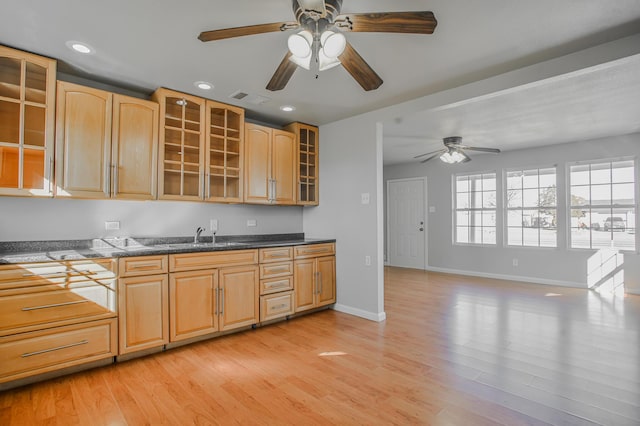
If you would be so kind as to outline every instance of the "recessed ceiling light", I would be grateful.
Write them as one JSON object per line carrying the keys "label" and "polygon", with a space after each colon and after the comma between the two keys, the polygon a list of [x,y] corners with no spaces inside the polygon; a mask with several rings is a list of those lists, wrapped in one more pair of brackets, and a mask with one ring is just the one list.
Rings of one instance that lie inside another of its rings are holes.
{"label": "recessed ceiling light", "polygon": [[204,90],[209,90],[213,89],[214,85],[210,83],[205,81],[198,81],[193,84],[198,88]]}
{"label": "recessed ceiling light", "polygon": [[291,112],[295,110],[295,107],[290,105],[284,105],[280,107],[281,110],[285,112]]}
{"label": "recessed ceiling light", "polygon": [[85,43],[71,40],[66,42],[66,46],[71,49],[79,53],[86,54],[90,54],[94,53],[94,49],[92,47]]}

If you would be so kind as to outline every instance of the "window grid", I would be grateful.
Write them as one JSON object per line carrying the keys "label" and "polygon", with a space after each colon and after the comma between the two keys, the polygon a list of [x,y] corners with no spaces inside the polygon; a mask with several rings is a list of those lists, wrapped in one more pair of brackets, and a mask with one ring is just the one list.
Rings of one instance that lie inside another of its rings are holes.
{"label": "window grid", "polygon": [[511,170],[507,171],[505,196],[506,214],[506,242],[507,246],[557,247],[557,197],[556,168],[552,167],[540,168]]}
{"label": "window grid", "polygon": [[455,179],[455,205],[454,214],[455,232],[454,239],[455,243],[496,245],[496,173],[490,173],[467,175],[457,175]]}
{"label": "window grid", "polygon": [[570,188],[569,215],[571,224],[570,229],[570,248],[581,248],[592,249],[609,248],[623,250],[635,250],[635,216],[637,209],[637,204],[635,194],[635,160],[621,160],[604,162],[570,165]]}

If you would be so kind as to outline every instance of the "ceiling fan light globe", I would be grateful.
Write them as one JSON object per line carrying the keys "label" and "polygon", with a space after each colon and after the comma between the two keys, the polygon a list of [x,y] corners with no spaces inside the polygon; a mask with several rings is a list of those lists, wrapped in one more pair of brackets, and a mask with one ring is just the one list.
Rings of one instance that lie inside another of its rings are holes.
{"label": "ceiling fan light globe", "polygon": [[452,158],[454,157],[448,152],[445,152],[439,157],[441,161],[442,161],[449,164],[452,164],[456,161]]}
{"label": "ceiling fan light globe", "polygon": [[321,41],[322,47],[326,56],[332,58],[336,58],[341,55],[344,51],[346,46],[346,38],[342,33],[338,33],[330,31],[325,31],[321,36]]}
{"label": "ceiling fan light globe", "polygon": [[330,57],[326,55],[323,48],[318,51],[319,70],[322,71],[328,70],[341,64],[340,60],[336,57]]}
{"label": "ceiling fan light globe", "polygon": [[312,48],[313,36],[309,31],[305,30],[296,34],[292,34],[288,39],[288,47],[290,52],[295,56],[299,58],[303,58],[310,57],[312,52]]}
{"label": "ceiling fan light globe", "polygon": [[299,57],[295,55],[289,56],[289,60],[299,66],[307,70],[310,70],[311,58],[311,54],[306,57]]}

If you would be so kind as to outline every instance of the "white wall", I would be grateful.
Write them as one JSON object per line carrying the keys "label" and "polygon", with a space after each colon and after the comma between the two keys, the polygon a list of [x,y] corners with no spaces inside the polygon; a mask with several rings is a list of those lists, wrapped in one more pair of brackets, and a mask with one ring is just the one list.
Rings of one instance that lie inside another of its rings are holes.
{"label": "white wall", "polygon": [[[535,282],[585,287],[587,282],[587,261],[597,250],[576,250],[567,248],[567,218],[563,208],[559,209],[558,233],[559,239],[557,248],[504,247],[500,238],[503,222],[500,213],[498,217],[498,241],[496,247],[485,247],[454,245],[452,237],[452,175],[456,173],[496,171],[500,181],[501,171],[506,168],[523,167],[541,167],[557,165],[558,193],[558,206],[565,206],[567,197],[566,178],[566,166],[568,162],[587,160],[609,159],[630,156],[640,157],[640,133],[637,134],[523,150],[505,152],[499,155],[485,154],[472,154],[472,161],[465,164],[447,165],[435,159],[423,165],[418,162],[384,167],[384,180],[412,177],[428,176],[428,204],[437,210],[429,215],[428,221],[429,243],[429,269],[469,273],[482,276],[494,276]],[[628,291],[640,293],[640,256],[636,253],[624,255],[625,269],[625,286]],[[513,257],[518,259],[518,267],[512,265]]]}
{"label": "white wall", "polygon": [[[59,199],[41,199],[10,197],[0,197],[0,241],[23,241],[74,239],[86,239],[115,236],[157,237],[162,236],[192,236],[199,225],[207,230],[206,235],[212,235],[209,231],[210,219],[217,219],[219,223],[218,235],[264,234],[281,233],[302,233],[302,207],[290,206],[271,206],[229,205],[209,203],[166,201],[75,200]],[[121,229],[117,231],[105,231],[104,221],[120,221]],[[246,219],[256,219],[257,227],[246,227]]]}

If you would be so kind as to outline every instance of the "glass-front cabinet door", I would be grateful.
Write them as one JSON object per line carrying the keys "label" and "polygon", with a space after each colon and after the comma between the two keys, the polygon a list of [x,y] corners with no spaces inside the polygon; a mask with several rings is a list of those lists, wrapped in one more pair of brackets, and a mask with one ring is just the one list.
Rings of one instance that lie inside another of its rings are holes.
{"label": "glass-front cabinet door", "polygon": [[55,99],[56,61],[5,47],[0,46],[0,194],[24,196],[51,196],[53,192],[53,184],[52,179]]}
{"label": "glass-front cabinet door", "polygon": [[319,136],[317,127],[296,122],[284,127],[288,130],[295,133],[297,137],[298,155],[297,161],[298,165],[297,170],[298,183],[297,196],[297,205],[319,205],[318,163],[319,147]]}
{"label": "glass-front cabinet door", "polygon": [[204,191],[205,102],[206,100],[166,89],[158,89],[151,98],[160,104],[160,136],[158,190],[158,199],[202,200]]}
{"label": "glass-front cabinet door", "polygon": [[212,101],[207,101],[207,138],[205,199],[210,201],[227,202],[243,202],[243,175],[244,125],[244,109]]}

